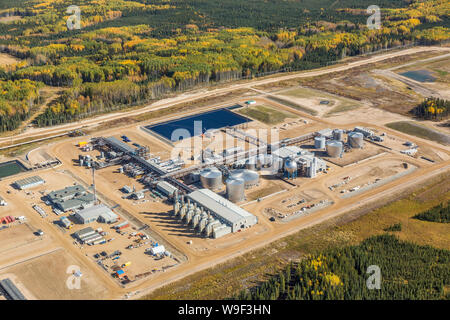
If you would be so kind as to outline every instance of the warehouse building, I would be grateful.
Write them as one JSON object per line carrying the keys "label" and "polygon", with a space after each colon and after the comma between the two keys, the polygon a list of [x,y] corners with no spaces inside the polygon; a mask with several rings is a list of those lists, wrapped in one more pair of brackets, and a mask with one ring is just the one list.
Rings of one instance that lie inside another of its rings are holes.
{"label": "warehouse building", "polygon": [[188,195],[188,199],[195,203],[200,207],[208,211],[218,220],[222,223],[231,228],[231,232],[236,232],[242,229],[250,227],[257,223],[257,217],[250,213],[228,200],[208,189],[201,189],[193,192]]}
{"label": "warehouse building", "polygon": [[94,244],[98,243],[103,242],[105,241],[103,237],[96,231],[92,228],[88,227],[74,233],[73,236],[77,239],[82,243],[85,244]]}
{"label": "warehouse building", "polygon": [[84,187],[80,185],[76,185],[74,186],[70,186],[60,190],[50,192],[47,196],[47,198],[55,208],[64,212],[71,211],[69,210],[84,209],[90,207],[94,205],[95,199],[94,195],[86,191]]}
{"label": "warehouse building", "polygon": [[93,206],[89,208],[76,212],[74,216],[77,221],[82,224],[88,224],[97,221],[110,224],[118,221],[118,215],[111,211],[112,210],[103,204],[99,205]]}
{"label": "warehouse building", "polygon": [[41,177],[37,176],[33,176],[31,177],[15,181],[13,184],[16,188],[22,190],[31,188],[45,183],[45,182]]}

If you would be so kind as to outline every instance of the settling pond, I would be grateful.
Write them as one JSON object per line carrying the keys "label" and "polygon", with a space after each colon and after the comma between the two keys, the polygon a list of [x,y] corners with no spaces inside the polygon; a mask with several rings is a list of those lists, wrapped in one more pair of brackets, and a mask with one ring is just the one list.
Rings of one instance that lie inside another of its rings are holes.
{"label": "settling pond", "polygon": [[399,74],[413,80],[420,82],[433,82],[437,79],[436,78],[432,76],[431,72],[427,70],[416,70],[414,71],[410,71],[402,73]]}
{"label": "settling pond", "polygon": [[[183,134],[190,137],[198,136],[210,129],[220,129],[229,126],[233,126],[252,121],[251,119],[235,113],[230,110],[241,106],[231,106],[233,107],[219,109],[173,120],[144,127],[154,132],[170,141],[175,142],[181,140],[179,133]],[[175,132],[178,128],[179,130]]]}
{"label": "settling pond", "polygon": [[18,161],[8,161],[10,162],[0,163],[0,179],[14,175],[15,175],[19,173],[27,171],[27,169],[23,164]]}

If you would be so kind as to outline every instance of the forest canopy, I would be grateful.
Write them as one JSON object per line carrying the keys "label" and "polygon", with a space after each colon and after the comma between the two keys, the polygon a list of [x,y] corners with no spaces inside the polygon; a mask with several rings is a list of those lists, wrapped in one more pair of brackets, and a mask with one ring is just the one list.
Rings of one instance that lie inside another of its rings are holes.
{"label": "forest canopy", "polygon": [[[22,17],[5,24],[0,23],[0,51],[23,60],[0,73],[0,79],[16,81],[26,79],[43,83],[49,86],[65,87],[67,91],[36,120],[38,126],[64,122],[160,98],[166,94],[212,83],[252,77],[274,72],[309,69],[322,66],[345,57],[403,45],[432,45],[450,39],[449,23],[450,6],[447,0],[344,1],[319,0],[267,1],[259,0],[156,0],[151,2],[144,0],[22,0],[15,2],[8,0],[0,11],[0,17],[15,16]],[[367,6],[377,4],[382,10],[382,28],[372,30],[367,27]],[[70,14],[66,12],[69,5],[79,6],[81,21],[79,30],[69,30],[66,24]]]}

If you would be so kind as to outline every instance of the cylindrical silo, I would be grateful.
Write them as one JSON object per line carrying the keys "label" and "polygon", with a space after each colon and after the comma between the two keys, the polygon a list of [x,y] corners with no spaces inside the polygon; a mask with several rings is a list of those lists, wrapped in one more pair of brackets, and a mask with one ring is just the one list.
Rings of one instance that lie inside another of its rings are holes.
{"label": "cylindrical silo", "polygon": [[343,141],[344,135],[344,133],[342,129],[337,129],[333,130],[333,139],[339,141]]}
{"label": "cylindrical silo", "polygon": [[220,189],[222,186],[222,172],[214,167],[211,168],[206,168],[200,172],[200,180],[203,188],[206,188],[211,190]]}
{"label": "cylindrical silo", "polygon": [[240,178],[233,178],[231,177],[226,180],[226,191],[227,199],[231,201],[232,202],[236,203],[244,200],[245,195],[244,197],[245,184],[244,180]]}
{"label": "cylindrical silo", "polygon": [[260,153],[262,154],[258,154],[256,158],[256,168],[259,170],[265,167],[266,165],[266,161],[267,161],[264,154]]}
{"label": "cylindrical silo", "polygon": [[325,149],[326,138],[323,136],[317,136],[319,137],[315,137],[314,140],[315,149]]}
{"label": "cylindrical silo", "polygon": [[350,132],[348,135],[348,144],[353,148],[363,148],[364,140],[364,136],[362,133],[358,132]]}
{"label": "cylindrical silo", "polygon": [[257,172],[251,170],[241,169],[236,169],[231,172],[230,177],[236,179],[243,179],[245,188],[249,188],[259,183],[259,176]]}
{"label": "cylindrical silo", "polygon": [[255,157],[253,157],[248,159],[247,159],[245,163],[245,167],[246,169],[255,171],[256,169],[256,161]]}
{"label": "cylindrical silo", "polygon": [[342,142],[334,140],[330,140],[332,141],[328,141],[328,142],[326,145],[327,154],[331,157],[335,158],[341,156],[341,155],[343,151],[343,146]]}

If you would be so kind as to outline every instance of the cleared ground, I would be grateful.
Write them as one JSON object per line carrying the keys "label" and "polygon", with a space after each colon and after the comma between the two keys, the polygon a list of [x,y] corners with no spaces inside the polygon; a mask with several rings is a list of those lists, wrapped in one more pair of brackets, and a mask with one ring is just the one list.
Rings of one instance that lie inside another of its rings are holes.
{"label": "cleared ground", "polygon": [[388,123],[386,126],[393,129],[407,134],[434,141],[441,143],[445,145],[450,145],[450,136],[436,131],[428,128],[412,121],[402,121],[398,122]]}
{"label": "cleared ground", "polygon": [[[37,257],[3,270],[4,273],[14,274],[25,287],[32,292],[35,297],[40,300],[55,299],[64,300],[97,299],[101,297],[108,297],[109,295],[106,289],[85,264],[80,260],[76,259],[63,249],[57,249],[56,251]],[[70,289],[67,285],[68,278],[72,275],[69,268],[75,265],[82,273],[80,289]]]}
{"label": "cleared ground", "polygon": [[274,109],[265,105],[258,106],[244,107],[237,112],[239,113],[269,125],[274,125],[283,122],[288,118],[294,119],[298,117],[293,114],[286,112],[281,112]]}
{"label": "cleared ground", "polygon": [[0,53],[0,66],[7,66],[20,62],[20,60],[8,54],[2,53]]}

